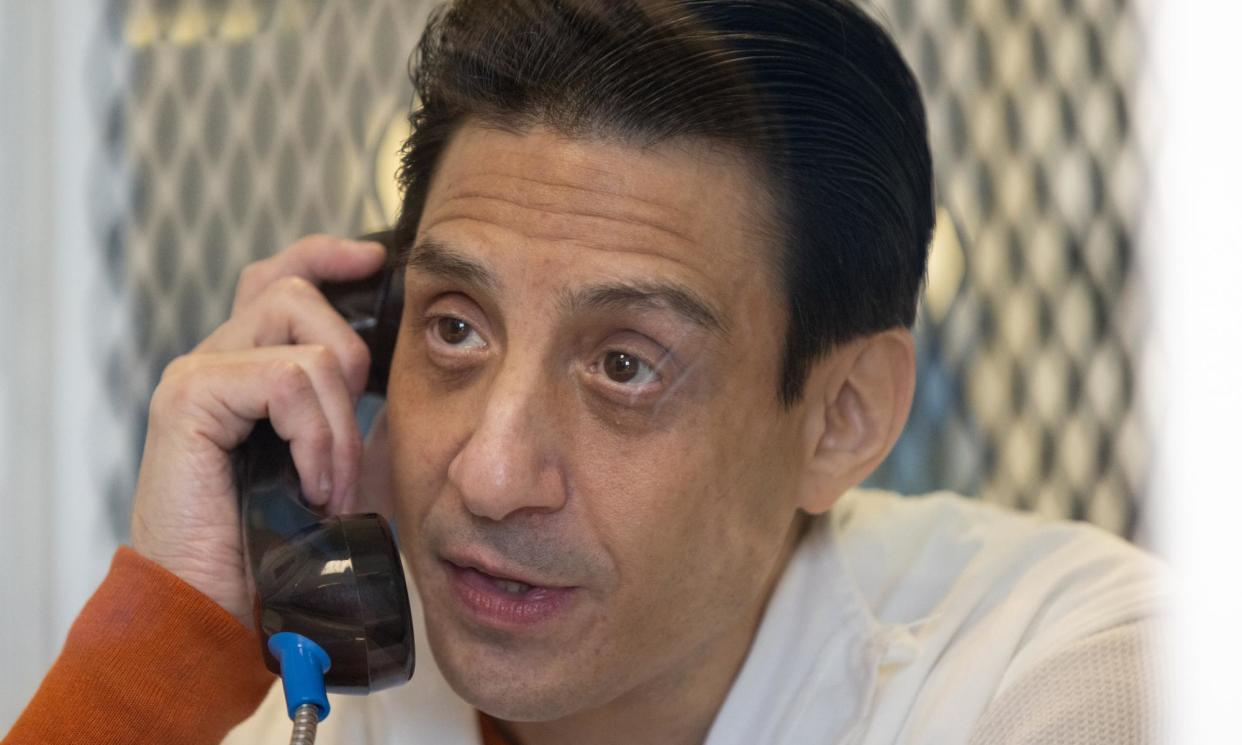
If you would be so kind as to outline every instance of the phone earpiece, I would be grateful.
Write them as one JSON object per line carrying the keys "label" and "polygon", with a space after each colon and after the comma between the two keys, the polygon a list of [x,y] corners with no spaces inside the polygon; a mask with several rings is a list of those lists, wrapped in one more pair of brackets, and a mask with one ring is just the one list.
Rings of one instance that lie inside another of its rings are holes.
{"label": "phone earpiece", "polygon": [[[387,520],[378,514],[323,516],[310,509],[301,498],[300,481],[288,447],[266,420],[258,422],[248,439],[233,453],[248,581],[254,598],[255,620],[267,668],[280,675],[281,664],[269,649],[269,638],[284,631],[307,637],[325,651],[331,663],[323,678],[330,691],[363,694],[403,683],[412,676],[415,659],[409,601],[400,557]],[[401,311],[401,273],[390,266],[372,278],[323,287],[324,294],[361,335],[373,354],[367,391],[384,395]],[[384,242],[392,256],[391,242],[383,234],[365,238]]]}
{"label": "phone earpiece", "polygon": [[328,688],[339,692],[366,693],[406,682],[412,674],[414,663],[413,634],[403,570],[387,519],[375,514],[322,517],[305,507],[298,497],[297,474],[286,445],[263,420],[235,456],[238,463],[244,540],[255,599],[255,617],[268,667],[279,674],[280,666],[267,647],[268,637],[281,632],[294,632],[315,641],[328,655],[332,663],[324,678]]}

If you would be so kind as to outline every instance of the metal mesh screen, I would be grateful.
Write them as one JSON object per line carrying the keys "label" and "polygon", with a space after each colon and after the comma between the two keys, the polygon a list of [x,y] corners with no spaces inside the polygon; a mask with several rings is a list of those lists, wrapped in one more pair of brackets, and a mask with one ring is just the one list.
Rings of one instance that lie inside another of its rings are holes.
{"label": "metal mesh screen", "polygon": [[115,414],[133,435],[128,459],[103,466],[117,535],[124,534],[150,394],[165,364],[191,348],[226,317],[239,269],[308,233],[359,234],[388,224],[395,216],[393,179],[411,93],[406,64],[432,3],[395,0],[368,2],[241,2],[132,0],[113,3],[109,24],[101,29],[99,65],[91,69],[105,148],[94,191],[114,197],[100,209],[96,229],[109,272],[103,283],[129,314],[131,333],[100,345]]}
{"label": "metal mesh screen", "polygon": [[[897,450],[872,482],[906,490],[945,487],[1059,515],[1090,519],[1118,533],[1130,531],[1144,480],[1145,440],[1137,411],[1133,367],[1143,318],[1130,236],[1139,210],[1141,171],[1129,118],[1139,39],[1132,12],[1122,0],[1021,2],[884,0],[878,8],[924,85],[943,206],[927,297],[918,330],[921,371],[913,419]],[[396,213],[392,179],[410,95],[406,61],[432,3],[401,1],[121,0],[113,3],[98,36],[97,62],[88,72],[103,145],[92,190],[97,208],[94,230],[108,270],[97,288],[102,303],[122,307],[132,321],[127,335],[95,340],[112,399],[110,413],[132,436],[126,459],[92,464],[107,487],[118,538],[124,534],[150,392],[167,362],[190,348],[225,317],[239,268],[309,232],[356,234],[389,222]]]}
{"label": "metal mesh screen", "polygon": [[1086,519],[1125,535],[1133,533],[1146,484],[1147,442],[1135,385],[1145,311],[1135,259],[1134,232],[1141,208],[1143,172],[1130,115],[1137,83],[1141,35],[1133,7],[1124,0],[1009,2],[953,0],[942,3],[886,0],[883,12],[924,88],[943,209],[919,328],[921,373],[911,426],[878,480],[909,490],[949,487],[1052,515]]}

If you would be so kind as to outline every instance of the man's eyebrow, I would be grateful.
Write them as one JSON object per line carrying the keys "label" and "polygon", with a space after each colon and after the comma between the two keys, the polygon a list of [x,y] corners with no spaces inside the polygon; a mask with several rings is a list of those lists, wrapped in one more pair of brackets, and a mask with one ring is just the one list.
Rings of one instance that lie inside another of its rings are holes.
{"label": "man's eyebrow", "polygon": [[728,330],[720,314],[694,292],[676,283],[656,280],[652,281],[625,281],[605,283],[569,291],[564,298],[564,304],[573,311],[590,310],[602,311],[641,308],[671,310],[696,325],[720,335],[726,335]]}
{"label": "man's eyebrow", "polygon": [[[694,324],[721,335],[728,333],[720,313],[693,291],[676,283],[658,280],[609,282],[568,291],[563,299],[563,304],[571,310],[618,310],[632,308],[666,309],[675,312]],[[428,239],[414,246],[404,257],[404,265],[435,276],[476,286],[495,291],[501,286],[498,278],[488,268],[441,242]]]}
{"label": "man's eyebrow", "polygon": [[432,240],[425,240],[412,248],[403,259],[406,268],[416,268],[425,273],[494,291],[499,288],[500,283],[495,275],[486,267],[443,243]]}

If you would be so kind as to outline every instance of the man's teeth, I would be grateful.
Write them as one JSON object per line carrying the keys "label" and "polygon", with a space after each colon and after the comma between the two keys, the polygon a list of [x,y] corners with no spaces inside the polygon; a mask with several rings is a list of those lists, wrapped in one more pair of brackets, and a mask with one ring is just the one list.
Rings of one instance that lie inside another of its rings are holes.
{"label": "man's teeth", "polygon": [[506,592],[514,594],[524,593],[531,589],[531,586],[521,582],[496,578],[494,581],[497,586]]}

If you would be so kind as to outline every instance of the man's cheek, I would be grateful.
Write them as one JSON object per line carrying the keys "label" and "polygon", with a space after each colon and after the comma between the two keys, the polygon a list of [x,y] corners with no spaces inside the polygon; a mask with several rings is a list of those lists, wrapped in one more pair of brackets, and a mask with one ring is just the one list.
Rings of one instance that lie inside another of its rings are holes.
{"label": "man's cheek", "polygon": [[416,543],[421,541],[422,528],[428,514],[436,502],[444,497],[447,486],[446,478],[447,465],[442,458],[424,448],[410,447],[403,450],[394,450],[393,474],[394,494],[394,510],[403,543],[409,548],[414,548]]}

